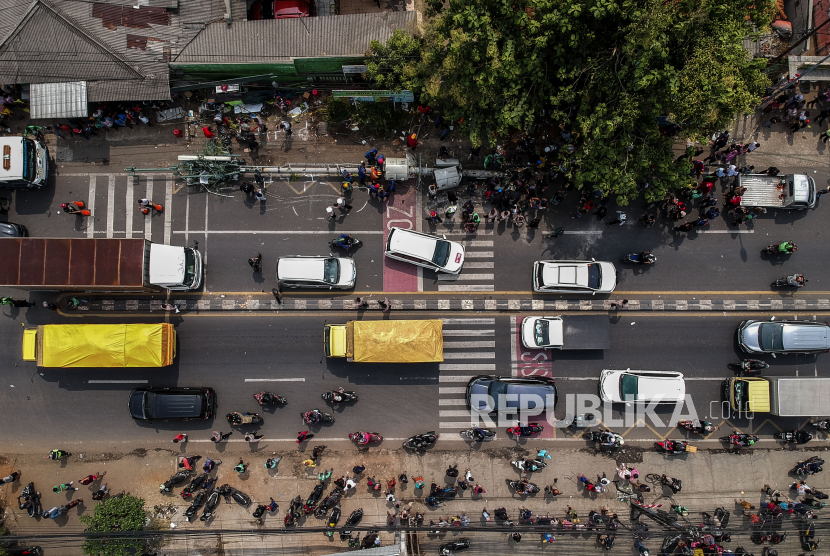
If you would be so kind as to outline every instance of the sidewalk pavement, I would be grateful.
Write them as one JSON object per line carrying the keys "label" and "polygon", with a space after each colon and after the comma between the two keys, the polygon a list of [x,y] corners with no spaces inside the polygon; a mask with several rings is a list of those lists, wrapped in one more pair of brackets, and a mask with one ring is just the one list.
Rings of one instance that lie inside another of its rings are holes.
{"label": "sidewalk pavement", "polygon": [[[224,554],[281,553],[325,554],[347,550],[336,532],[331,540],[320,531],[326,522],[310,516],[300,520],[295,533],[288,533],[282,522],[291,499],[298,495],[305,499],[318,483],[317,473],[333,469],[332,477],[326,481],[325,497],[331,490],[334,478],[353,476],[353,466],[366,465],[356,488],[347,492],[342,501],[341,526],[349,514],[359,507],[365,511],[361,526],[379,528],[383,546],[394,542],[394,528],[386,527],[387,513],[395,511],[393,503],[386,500],[385,490],[371,491],[365,482],[370,476],[383,484],[405,472],[410,482],[396,484],[394,495],[409,511],[425,513],[424,525],[467,513],[470,527],[450,527],[438,538],[422,530],[416,534],[422,550],[432,553],[439,543],[465,536],[492,547],[484,552],[538,553],[541,532],[553,530],[558,540],[546,550],[562,554],[581,554],[594,549],[595,531],[563,531],[557,526],[524,527],[516,524],[515,529],[525,531],[527,541],[515,546],[499,523],[483,521],[482,511],[503,507],[517,524],[520,508],[562,519],[570,505],[585,524],[590,510],[604,513],[606,519],[616,513],[623,524],[613,553],[629,553],[633,544],[628,502],[618,499],[614,482],[602,494],[588,493],[577,479],[581,473],[593,481],[604,473],[614,481],[618,465],[625,463],[639,471],[641,482],[651,473],[682,479],[683,490],[673,497],[652,482],[652,492],[644,494],[644,504],[659,504],[668,512],[673,502],[689,508],[689,516],[679,522],[697,525],[703,520],[699,512],[712,512],[721,505],[733,513],[728,528],[734,541],[724,545],[731,550],[740,545],[760,553],[761,547],[751,546],[749,520],[734,501],[744,499],[757,508],[765,498],[760,491],[765,483],[796,497],[795,491],[787,491],[793,479],[786,474],[797,461],[823,452],[754,449],[737,454],[718,449],[671,457],[627,445],[612,458],[599,455],[591,448],[554,450],[545,470],[528,477],[541,488],[554,484],[562,493],[557,497],[516,495],[505,482],[521,477],[509,461],[536,455],[536,450],[553,445],[520,442],[513,448],[494,448],[478,443],[458,451],[435,450],[419,455],[385,447],[325,449],[315,469],[303,465],[315,445],[312,441],[297,449],[274,451],[272,444],[250,444],[250,451],[237,451],[235,444],[171,444],[169,449],[138,450],[128,453],[89,453],[78,450],[59,463],[41,456],[8,454],[0,460],[0,477],[20,469],[22,477],[0,491],[6,509],[5,524],[13,537],[27,537],[21,544],[41,544],[47,554],[80,554],[68,547],[81,544],[77,536],[84,530],[77,516],[93,512],[91,494],[105,482],[113,495],[123,492],[145,499],[152,529],[178,533],[165,536],[159,554],[176,555],[204,553],[210,548]],[[186,484],[177,485],[170,494],[160,494],[157,486],[177,472],[177,456],[201,454],[197,467],[200,471],[206,457],[223,461],[214,471],[217,486],[227,483],[248,494],[254,502],[248,509],[223,500],[213,521],[187,523],[183,514],[189,503],[177,495]],[[426,508],[423,501],[431,482],[449,486],[456,481],[444,475],[449,465],[457,465],[460,478],[468,468],[486,492],[478,496],[469,489],[437,508]],[[81,496],[85,502],[55,520],[30,518],[15,505],[16,496],[30,480],[41,494],[44,510]],[[801,553],[797,533],[799,521],[785,513],[782,529],[790,532],[787,541],[775,547],[781,556]],[[75,492],[53,494],[51,486],[75,480],[104,471],[105,477]],[[257,504],[267,504],[271,496],[279,503],[279,511],[266,514],[260,525],[251,515]],[[657,555],[664,528],[644,517],[654,538],[644,543]],[[830,491],[824,473],[806,478],[811,487]],[[263,462],[270,457],[282,457],[276,470],[266,470]],[[245,474],[234,473],[233,466],[241,459],[251,466]],[[427,489],[416,490],[413,478],[423,476]],[[206,532],[234,532],[220,536],[197,534]],[[33,538],[59,533],[62,539]],[[819,512],[820,532],[826,517]]]}

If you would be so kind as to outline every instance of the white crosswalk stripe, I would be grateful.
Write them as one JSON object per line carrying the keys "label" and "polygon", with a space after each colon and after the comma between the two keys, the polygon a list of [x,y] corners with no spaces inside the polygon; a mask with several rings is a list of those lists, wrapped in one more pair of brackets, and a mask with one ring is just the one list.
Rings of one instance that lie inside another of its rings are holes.
{"label": "white crosswalk stripe", "polygon": [[466,407],[466,385],[474,377],[481,374],[491,374],[496,372],[496,337],[496,318],[478,317],[444,319],[444,363],[439,364],[439,428],[460,430],[470,427],[470,414]]}
{"label": "white crosswalk stripe", "polygon": [[[156,243],[170,244],[172,233],[172,211],[174,176],[170,174],[151,174],[138,177],[126,176],[122,174],[92,174],[89,179],[88,204],[93,217],[86,220],[85,234],[90,238],[132,238],[143,237]],[[148,198],[164,207],[162,215],[142,215],[136,205],[137,198]]]}
{"label": "white crosswalk stripe", "polygon": [[493,240],[481,240],[463,240],[459,242],[465,247],[465,259],[476,259],[472,261],[465,261],[462,271],[459,275],[438,274],[437,278],[438,282],[438,292],[468,292],[495,291],[495,273],[478,272],[483,269],[493,270],[495,266],[494,261]]}

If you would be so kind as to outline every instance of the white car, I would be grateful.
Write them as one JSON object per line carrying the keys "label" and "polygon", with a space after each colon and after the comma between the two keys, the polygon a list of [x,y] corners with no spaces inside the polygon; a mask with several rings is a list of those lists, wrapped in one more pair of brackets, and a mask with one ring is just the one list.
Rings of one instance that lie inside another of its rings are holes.
{"label": "white car", "polygon": [[613,292],[617,282],[616,267],[610,262],[559,260],[552,260],[548,261],[535,261],[533,271],[533,292],[548,293],[598,293],[605,294]]}
{"label": "white car", "polygon": [[431,269],[437,272],[456,274],[461,272],[465,256],[464,248],[461,244],[431,235],[400,228],[392,227],[388,236],[384,253],[387,257]]}
{"label": "white car", "polygon": [[614,403],[681,403],[685,398],[685,385],[684,376],[681,372],[667,371],[647,371],[626,369],[628,370],[603,370],[600,375],[599,390],[600,396],[603,401]]}
{"label": "white car", "polygon": [[325,287],[329,288],[348,289],[354,287],[356,276],[356,268],[354,262],[351,258],[318,256],[288,256],[278,258],[276,272],[277,280],[282,282],[283,287],[294,288],[320,288]]}

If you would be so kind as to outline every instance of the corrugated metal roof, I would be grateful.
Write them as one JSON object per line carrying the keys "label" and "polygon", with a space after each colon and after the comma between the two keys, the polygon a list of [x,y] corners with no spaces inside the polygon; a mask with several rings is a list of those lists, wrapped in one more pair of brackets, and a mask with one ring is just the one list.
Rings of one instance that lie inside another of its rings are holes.
{"label": "corrugated metal roof", "polygon": [[32,119],[77,118],[88,116],[87,87],[86,81],[71,82],[40,84],[32,84],[30,88],[30,115]]}
{"label": "corrugated metal roof", "polygon": [[8,34],[12,32],[21,19],[34,3],[34,0],[0,0],[0,14],[3,14],[0,18],[0,41],[4,40]]}
{"label": "corrugated metal roof", "polygon": [[101,18],[103,26],[112,30],[116,27],[124,26],[134,28],[149,28],[151,24],[169,26],[169,15],[165,8],[158,7],[140,6],[136,10],[134,7],[113,5],[97,2],[93,4],[92,13],[93,17]]}
{"label": "corrugated metal roof", "polygon": [[15,83],[40,83],[99,79],[105,77],[112,79],[134,79],[142,77],[140,73],[128,65],[124,60],[62,13],[40,0],[26,13],[13,32],[9,34],[0,46],[0,82]]}
{"label": "corrugated metal roof", "polygon": [[415,23],[416,12],[383,12],[366,14],[253,21],[234,21],[232,26],[216,23],[209,25],[173,60],[173,64],[194,63],[241,63],[286,61],[296,58],[328,56],[359,56],[364,54],[371,40],[386,41],[396,29],[406,29]]}

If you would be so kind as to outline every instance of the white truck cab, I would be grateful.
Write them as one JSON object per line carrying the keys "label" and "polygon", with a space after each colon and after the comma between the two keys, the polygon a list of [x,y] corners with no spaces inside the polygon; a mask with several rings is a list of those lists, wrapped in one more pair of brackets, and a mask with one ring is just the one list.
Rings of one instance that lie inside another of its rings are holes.
{"label": "white truck cab", "polygon": [[183,291],[198,289],[202,280],[202,257],[200,252],[192,248],[159,244],[152,243],[150,247],[149,280],[151,284],[171,290]]}

